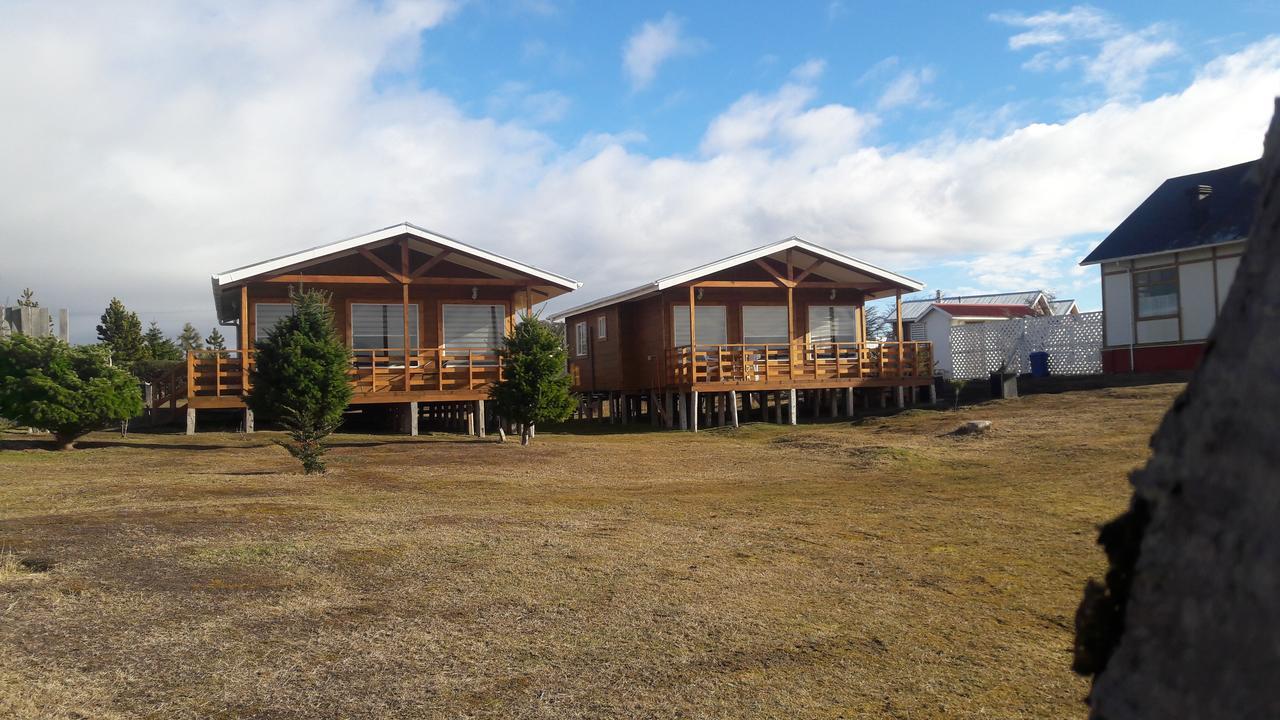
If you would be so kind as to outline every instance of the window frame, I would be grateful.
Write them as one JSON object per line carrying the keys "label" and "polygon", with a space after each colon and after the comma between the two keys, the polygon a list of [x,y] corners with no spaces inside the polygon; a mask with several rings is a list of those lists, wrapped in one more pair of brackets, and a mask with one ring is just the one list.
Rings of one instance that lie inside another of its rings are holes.
{"label": "window frame", "polygon": [[[723,302],[710,302],[706,303],[695,303],[695,322],[698,311],[711,308],[720,308],[723,314],[725,343],[708,342],[704,341],[698,345],[703,346],[726,345],[733,344],[729,335],[728,312],[728,305]],[[687,319],[689,311],[689,305],[687,302],[682,304],[672,304],[669,319],[671,330],[672,347],[688,347],[688,345],[678,345],[676,339],[676,317],[679,312]]]}
{"label": "window frame", "polygon": [[[1164,267],[1146,268],[1132,271],[1131,275],[1133,314],[1135,322],[1140,321],[1158,320],[1179,318],[1181,297],[1178,265]],[[1173,311],[1160,314],[1144,314],[1142,310],[1142,288],[1150,287],[1152,283],[1140,283],[1140,277],[1152,275],[1156,273],[1168,273],[1171,279],[1165,282],[1172,287]]]}
{"label": "window frame", "polygon": [[596,323],[596,340],[608,340],[607,327],[607,315],[601,315],[597,316]]}
{"label": "window frame", "polygon": [[[806,334],[807,342],[812,343],[835,344],[851,344],[860,342],[861,329],[859,321],[859,305],[855,304],[827,302],[828,303],[811,303],[806,306]],[[853,324],[852,333],[852,339],[846,340],[838,339],[838,333],[834,333],[830,339],[816,339],[813,334],[813,309],[824,308],[828,309],[829,320],[834,320],[835,318],[832,308],[851,308],[853,312],[851,320]]]}
{"label": "window frame", "polygon": [[[787,307],[785,303],[754,302],[744,302],[740,308],[740,334],[742,345],[785,345],[789,344],[786,338],[790,324],[785,322]],[[781,309],[783,315],[784,325],[782,329],[783,340],[775,342],[765,342],[749,340],[747,334],[747,316],[749,309],[766,308]]]}
{"label": "window frame", "polygon": [[479,349],[481,346],[450,346],[447,342],[448,330],[445,317],[447,307],[454,306],[487,306],[502,308],[502,322],[498,329],[498,336],[494,347],[490,349],[496,352],[502,349],[504,339],[512,333],[511,320],[511,305],[503,301],[486,299],[468,300],[447,299],[438,302],[438,341],[441,349],[447,351],[457,351],[471,349]]}
{"label": "window frame", "polygon": [[589,325],[586,320],[575,322],[575,357],[586,357],[589,353]]}
{"label": "window frame", "polygon": [[[347,330],[346,345],[353,353],[384,349],[390,351],[398,351],[403,355],[403,346],[405,341],[402,337],[400,347],[376,348],[356,348],[355,343],[356,336],[355,327],[355,306],[360,305],[370,305],[403,308],[403,303],[381,299],[349,298],[346,303],[347,316],[346,320]],[[416,336],[417,342],[410,344],[410,355],[423,346],[423,320],[424,310],[421,302],[412,301],[408,304],[412,308],[410,319],[410,340]],[[404,359],[395,354],[392,360],[403,363]]]}
{"label": "window frame", "polygon": [[266,338],[265,334],[259,337],[262,326],[259,319],[259,308],[264,305],[271,306],[284,306],[290,308],[290,316],[292,313],[292,303],[287,301],[286,302],[268,301],[253,301],[253,317],[254,331],[252,341],[254,345]]}

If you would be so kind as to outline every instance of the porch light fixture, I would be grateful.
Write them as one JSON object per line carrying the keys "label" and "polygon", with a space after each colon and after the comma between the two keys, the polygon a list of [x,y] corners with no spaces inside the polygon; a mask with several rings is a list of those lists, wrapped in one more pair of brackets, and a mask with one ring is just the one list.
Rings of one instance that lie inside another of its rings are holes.
{"label": "porch light fixture", "polygon": [[696,299],[698,300],[702,300],[703,298],[703,290],[702,288],[698,288],[696,294]]}
{"label": "porch light fixture", "polygon": [[837,289],[833,288],[830,290],[829,299],[831,300],[835,300],[836,298],[836,290]]}
{"label": "porch light fixture", "polygon": [[472,286],[471,291],[471,299],[475,301],[478,297],[478,286]]}

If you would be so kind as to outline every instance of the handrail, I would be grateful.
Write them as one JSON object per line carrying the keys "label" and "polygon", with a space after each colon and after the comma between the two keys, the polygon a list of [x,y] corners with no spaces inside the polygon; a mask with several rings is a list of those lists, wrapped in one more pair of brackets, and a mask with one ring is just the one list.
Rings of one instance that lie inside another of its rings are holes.
{"label": "handrail", "polygon": [[[492,348],[410,348],[406,363],[405,348],[351,349],[348,376],[356,393],[378,393],[408,390],[471,391],[482,389],[502,378],[502,361],[499,352]],[[222,350],[200,350],[187,353],[187,397],[207,397],[242,396],[248,388],[243,380],[254,363],[254,351]]]}
{"label": "handrail", "polygon": [[932,343],[925,341],[901,342],[815,342],[790,344],[782,343],[738,343],[685,345],[667,349],[668,381],[673,384],[736,383],[770,383],[792,381],[811,381],[920,378],[930,376],[932,371]]}

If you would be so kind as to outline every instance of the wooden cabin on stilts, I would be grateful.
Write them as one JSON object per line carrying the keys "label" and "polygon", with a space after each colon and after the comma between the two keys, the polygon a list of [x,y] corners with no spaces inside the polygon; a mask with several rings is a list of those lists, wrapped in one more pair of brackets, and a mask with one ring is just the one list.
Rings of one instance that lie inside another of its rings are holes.
{"label": "wooden cabin on stilts", "polygon": [[865,303],[922,290],[922,283],[794,237],[680,273],[554,315],[565,322],[574,390],[584,395],[580,416],[622,423],[645,421],[663,427],[694,431],[712,425],[732,425],[751,420],[796,424],[803,404],[813,417],[852,415],[858,402],[883,406],[889,393],[899,408],[919,396],[934,397],[931,343],[904,341],[900,325],[894,342],[875,341],[866,335]]}
{"label": "wooden cabin on stilts", "polygon": [[338,332],[351,349],[352,405],[391,405],[396,411],[402,433],[417,435],[422,422],[434,428],[481,435],[496,427],[491,402],[486,407],[489,386],[502,376],[499,346],[520,315],[529,313],[534,305],[578,288],[580,283],[406,223],[213,275],[213,294],[220,324],[236,327],[237,349],[224,351],[199,350],[188,353],[185,384],[188,434],[195,433],[198,410],[239,408],[244,414],[243,428],[251,433],[255,422],[242,397],[250,386],[255,342],[265,337],[274,324],[291,312],[290,287],[324,289],[330,296]]}

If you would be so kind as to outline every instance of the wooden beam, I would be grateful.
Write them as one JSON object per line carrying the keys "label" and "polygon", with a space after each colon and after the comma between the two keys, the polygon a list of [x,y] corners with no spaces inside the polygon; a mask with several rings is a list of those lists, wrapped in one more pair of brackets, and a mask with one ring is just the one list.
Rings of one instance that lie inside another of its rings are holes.
{"label": "wooden beam", "polygon": [[788,353],[789,370],[794,377],[796,371],[796,365],[794,355],[795,336],[794,329],[794,318],[793,287],[786,287],[787,311]]}
{"label": "wooden beam", "polygon": [[[903,333],[902,304],[901,300],[902,296],[901,289],[895,293],[896,311],[896,340],[900,343],[904,342]],[[901,353],[898,360],[901,361]]]}
{"label": "wooden beam", "polygon": [[758,258],[754,260],[754,262],[772,276],[777,282],[779,284],[785,287],[790,286],[790,281],[785,277],[762,258]]}
{"label": "wooden beam", "polygon": [[822,258],[818,258],[798,275],[794,279],[797,284],[802,282],[825,260]]}
{"label": "wooden beam", "polygon": [[[409,301],[409,284],[405,283],[402,287],[402,302],[403,336],[404,356],[403,360],[404,370],[403,390],[407,392],[411,390],[410,373],[410,348]],[[407,254],[407,245],[405,245],[403,258],[404,264],[408,265]]]}
{"label": "wooden beam", "polygon": [[410,279],[415,279],[420,277],[446,259],[453,251],[448,248],[443,248],[440,252],[430,258],[409,274]]}
{"label": "wooden beam", "polygon": [[424,284],[458,286],[490,286],[522,288],[527,281],[522,279],[486,278],[429,277],[420,277],[411,279],[411,284]]}
{"label": "wooden beam", "polygon": [[696,339],[695,300],[696,291],[693,287],[689,287],[689,320],[690,326],[689,341],[691,349],[691,354],[690,361],[696,368]]}
{"label": "wooden beam", "polygon": [[392,266],[381,259],[365,248],[358,248],[359,254],[372,263],[395,281],[401,283],[408,283],[408,278],[395,270]]}
{"label": "wooden beam", "polygon": [[[248,336],[249,326],[249,316],[248,285],[242,285],[240,294],[241,300],[239,343],[241,368],[241,395],[247,391],[249,384]],[[189,388],[189,394],[194,395],[193,389]]]}
{"label": "wooden beam", "polygon": [[339,284],[399,284],[394,280],[385,276],[318,275],[292,274],[268,278],[262,282],[282,284],[305,283],[322,284],[326,283]]}
{"label": "wooden beam", "polygon": [[794,273],[793,250],[792,248],[788,248],[786,252],[786,280],[794,280]]}
{"label": "wooden beam", "polygon": [[690,283],[689,287],[734,288],[768,288],[775,289],[779,287],[779,283],[774,281],[740,281],[712,280],[710,281],[702,281]]}

